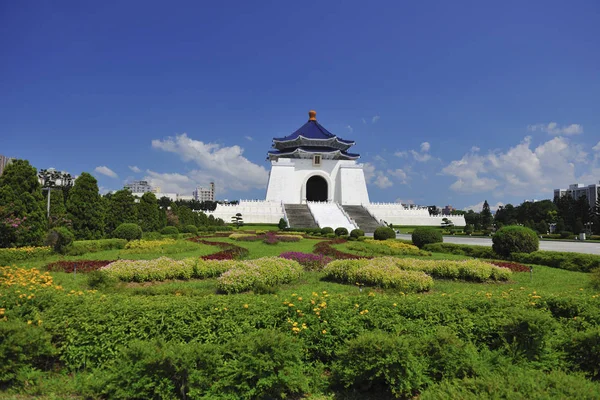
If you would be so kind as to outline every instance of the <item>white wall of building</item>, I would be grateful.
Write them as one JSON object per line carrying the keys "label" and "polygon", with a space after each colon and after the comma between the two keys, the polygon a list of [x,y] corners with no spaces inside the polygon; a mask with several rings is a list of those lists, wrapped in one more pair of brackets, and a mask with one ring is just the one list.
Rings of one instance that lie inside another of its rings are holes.
{"label": "white wall of building", "polygon": [[352,160],[321,160],[321,166],[315,166],[312,159],[298,159],[282,158],[271,162],[272,164],[267,191],[266,200],[294,204],[306,203],[306,182],[313,176],[322,176],[328,183],[328,201],[334,201],[342,204],[353,205],[358,205],[369,202],[368,193],[362,165]]}
{"label": "white wall of building", "polygon": [[241,212],[244,223],[266,223],[277,224],[280,219],[284,217],[283,207],[281,202],[258,201],[240,201],[239,205],[222,204],[218,204],[215,210],[211,212],[204,212],[207,216],[212,215],[216,218],[221,218],[227,223],[231,223],[231,218]]}
{"label": "white wall of building", "polygon": [[442,226],[443,218],[447,218],[454,223],[455,227],[464,227],[466,224],[464,216],[430,216],[427,208],[425,207],[410,209],[398,203],[371,203],[362,205],[379,221],[382,220],[389,224],[409,226]]}

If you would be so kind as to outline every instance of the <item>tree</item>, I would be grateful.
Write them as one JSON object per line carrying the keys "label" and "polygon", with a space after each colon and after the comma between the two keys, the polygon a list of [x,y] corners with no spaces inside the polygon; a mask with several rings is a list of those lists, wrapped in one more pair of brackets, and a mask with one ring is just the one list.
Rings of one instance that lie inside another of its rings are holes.
{"label": "tree", "polygon": [[48,228],[63,227],[71,227],[71,221],[68,219],[66,207],[64,199],[63,190],[53,190],[50,199],[50,215],[48,219]]}
{"label": "tree", "polygon": [[468,210],[466,214],[464,216],[466,224],[471,225],[473,226],[476,231],[480,230],[481,226],[480,219],[480,214],[475,212],[472,210]]}
{"label": "tree", "polygon": [[441,212],[442,211],[438,209],[437,206],[433,205],[427,207],[429,212],[431,216],[436,216],[440,214]]}
{"label": "tree", "polygon": [[104,228],[105,210],[104,203],[98,191],[97,181],[90,173],[83,172],[76,180],[70,192],[67,202],[67,212],[72,224],[72,228],[76,238],[86,240],[99,239],[103,237]]}
{"label": "tree", "polygon": [[161,208],[166,209],[171,206],[171,199],[165,196],[163,196],[158,199],[158,203]]}
{"label": "tree", "polygon": [[480,215],[481,224],[483,228],[483,229],[487,229],[491,226],[493,221],[493,217],[488,203],[485,199],[483,206],[482,211]]}
{"label": "tree", "polygon": [[8,165],[0,178],[0,247],[35,245],[41,244],[45,236],[47,223],[43,207],[41,188],[37,176],[37,171],[25,160],[16,160]]}
{"label": "tree", "polygon": [[194,214],[196,214],[186,205],[178,205],[176,212],[177,216],[179,220],[179,225],[182,227],[189,225],[195,225],[195,218]]}
{"label": "tree", "polygon": [[443,218],[442,220],[441,227],[444,228],[450,228],[454,227],[454,223],[450,220],[447,218]]}
{"label": "tree", "polygon": [[117,227],[124,223],[137,223],[137,212],[135,198],[131,192],[127,189],[122,189],[104,198],[107,200],[107,207],[105,227],[105,232],[110,235]]}
{"label": "tree", "polygon": [[239,228],[239,227],[243,225],[243,218],[241,213],[236,213],[235,216],[232,217],[232,224],[234,224],[235,225],[238,230]]}
{"label": "tree", "polygon": [[160,219],[158,202],[155,195],[149,192],[148,193],[144,193],[138,204],[138,218],[139,224],[143,231],[146,232],[156,231],[160,229]]}

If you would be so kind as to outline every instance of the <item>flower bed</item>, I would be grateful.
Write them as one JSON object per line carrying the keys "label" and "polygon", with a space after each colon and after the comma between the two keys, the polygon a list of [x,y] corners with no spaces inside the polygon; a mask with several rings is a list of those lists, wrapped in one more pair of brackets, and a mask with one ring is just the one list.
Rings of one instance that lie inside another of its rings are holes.
{"label": "flower bed", "polygon": [[514,262],[500,261],[489,261],[489,263],[496,265],[496,266],[509,269],[514,272],[529,272],[530,268],[522,264]]}
{"label": "flower bed", "polygon": [[507,281],[513,273],[510,270],[496,266],[490,263],[478,260],[464,260],[460,261],[450,260],[430,260],[384,257],[381,262],[394,263],[399,269],[422,271],[436,278],[451,279],[458,279],[481,282],[490,281]]}
{"label": "flower bed", "polygon": [[43,247],[30,247],[8,248],[4,248],[0,249],[0,264],[8,264],[16,262],[25,261],[48,256],[52,254],[52,250],[51,247],[45,246]]}
{"label": "flower bed", "polygon": [[253,260],[241,261],[237,262],[232,268],[222,274],[218,279],[218,290],[225,293],[238,293],[256,288],[258,285],[272,287],[280,284],[287,283],[299,278],[303,270],[302,266],[297,261],[276,257],[266,257]]}
{"label": "flower bed", "polygon": [[212,246],[214,246],[224,249],[221,251],[208,255],[202,257],[203,260],[231,260],[243,258],[249,254],[249,250],[245,248],[229,243],[221,242],[215,242],[202,239],[199,237],[194,237],[194,238],[187,239],[196,243],[200,243]]}
{"label": "flower bed", "polygon": [[297,242],[304,238],[300,235],[282,234],[277,234],[271,231],[269,231],[262,234],[235,233],[228,236],[230,239],[238,241],[262,241],[267,244],[276,244],[279,242]]}
{"label": "flower bed", "polygon": [[176,243],[176,240],[169,238],[164,239],[156,240],[136,240],[128,242],[125,247],[126,249],[147,250],[151,250],[163,246],[172,245]]}
{"label": "flower bed", "polygon": [[373,256],[378,255],[402,255],[425,256],[430,256],[431,252],[424,251],[413,245],[398,241],[394,239],[390,239],[382,241],[378,241],[372,239],[368,239],[362,242],[352,242],[348,244],[348,248],[350,249],[364,254]]}
{"label": "flower bed", "polygon": [[64,289],[59,285],[55,285],[52,277],[48,271],[43,273],[39,270],[34,268],[22,268],[14,266],[8,266],[4,267],[0,267],[0,320],[5,319],[2,315],[6,309],[21,306],[29,302],[35,302],[45,294],[49,294],[49,292]]}
{"label": "flower bed", "polygon": [[49,271],[56,272],[65,272],[69,273],[75,271],[84,273],[93,271],[98,270],[103,267],[113,262],[114,261],[102,260],[79,260],[75,261],[59,261],[48,264],[45,268]]}
{"label": "flower bed", "polygon": [[284,252],[279,255],[279,257],[296,261],[302,265],[306,271],[319,271],[323,269],[323,267],[333,260],[331,257],[325,256],[318,254],[313,254],[298,252]]}
{"label": "flower bed", "polygon": [[323,269],[327,279],[343,283],[373,285],[380,286],[384,288],[392,288],[400,290],[404,292],[417,292],[428,291],[433,285],[433,278],[422,271],[408,271],[397,268],[393,263],[387,262],[381,262],[381,257],[369,260],[337,260],[330,263]]}
{"label": "flower bed", "polygon": [[332,245],[345,243],[348,242],[344,239],[335,239],[328,241],[323,241],[315,244],[313,252],[314,253],[332,257],[335,259],[354,259],[369,258],[364,256],[360,256],[340,251],[332,247]]}

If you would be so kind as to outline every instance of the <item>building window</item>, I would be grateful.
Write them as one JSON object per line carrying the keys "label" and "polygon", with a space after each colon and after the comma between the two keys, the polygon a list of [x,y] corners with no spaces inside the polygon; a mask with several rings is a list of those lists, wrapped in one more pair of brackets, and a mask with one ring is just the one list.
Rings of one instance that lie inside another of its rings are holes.
{"label": "building window", "polygon": [[313,166],[320,166],[321,164],[321,155],[314,155],[313,158]]}

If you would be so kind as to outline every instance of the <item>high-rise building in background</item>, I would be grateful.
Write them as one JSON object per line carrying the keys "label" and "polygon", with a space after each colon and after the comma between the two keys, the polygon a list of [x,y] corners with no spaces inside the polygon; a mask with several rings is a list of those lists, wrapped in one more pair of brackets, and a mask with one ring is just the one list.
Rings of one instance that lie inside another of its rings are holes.
{"label": "high-rise building in background", "polygon": [[11,164],[14,159],[15,158],[11,158],[1,155],[0,156],[0,175],[2,175],[4,171],[5,168],[10,164]]}
{"label": "high-rise building in background", "polygon": [[143,180],[139,181],[135,181],[128,183],[123,187],[127,189],[128,189],[133,193],[142,193],[153,192],[153,189],[151,185],[149,185],[148,181],[144,181]]}
{"label": "high-rise building in background", "polygon": [[589,206],[593,208],[600,197],[600,180],[597,184],[593,184],[586,186],[583,184],[571,184],[568,189],[554,189],[554,198],[562,197],[568,194],[575,200],[585,195],[587,198]]}
{"label": "high-rise building in background", "polygon": [[215,201],[215,187],[214,182],[211,182],[209,188],[197,187],[193,192],[193,198],[196,200],[201,202],[206,201]]}

